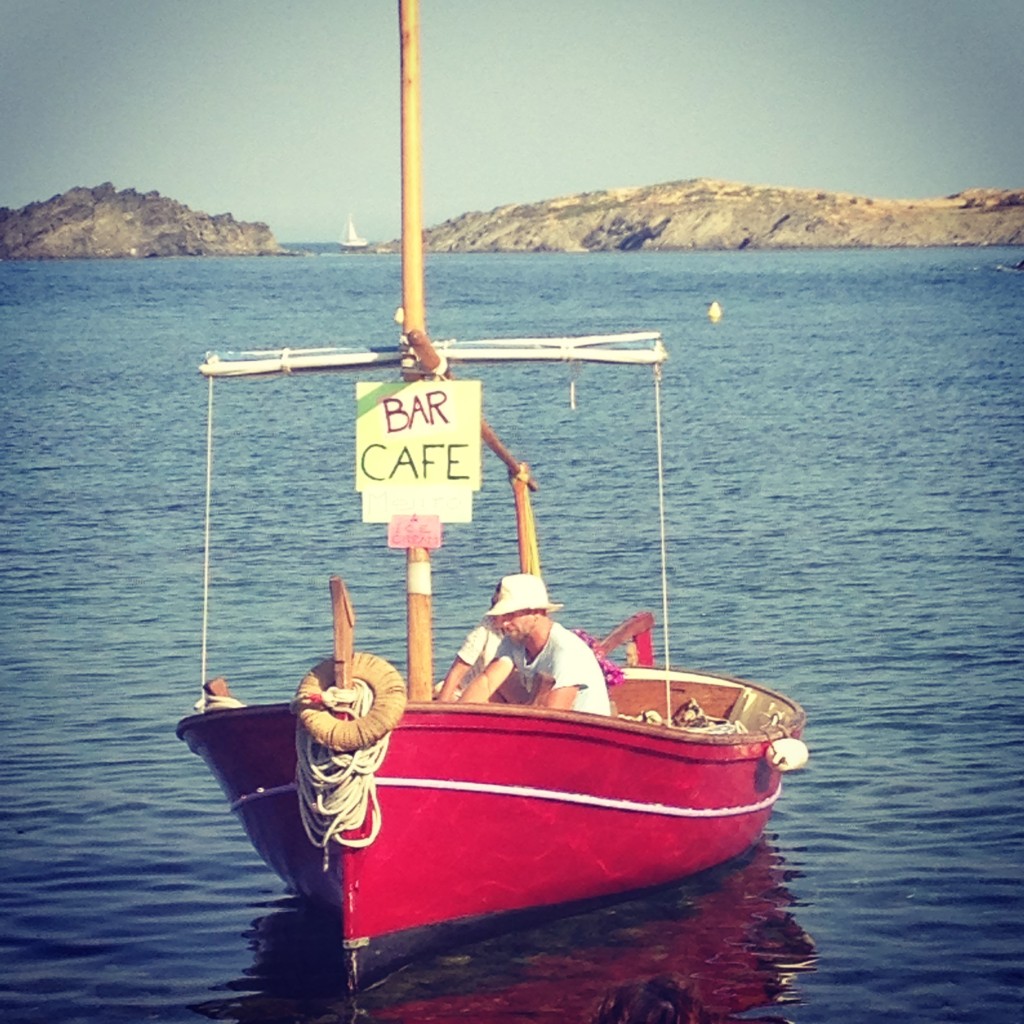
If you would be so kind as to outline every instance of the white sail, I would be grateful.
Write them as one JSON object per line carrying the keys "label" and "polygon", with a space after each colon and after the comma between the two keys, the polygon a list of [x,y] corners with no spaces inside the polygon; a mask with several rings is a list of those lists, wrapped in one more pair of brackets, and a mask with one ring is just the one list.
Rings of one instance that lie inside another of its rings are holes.
{"label": "white sail", "polygon": [[366,239],[358,235],[351,214],[348,218],[346,230],[344,235],[340,241],[341,249],[362,249],[367,247],[368,243]]}

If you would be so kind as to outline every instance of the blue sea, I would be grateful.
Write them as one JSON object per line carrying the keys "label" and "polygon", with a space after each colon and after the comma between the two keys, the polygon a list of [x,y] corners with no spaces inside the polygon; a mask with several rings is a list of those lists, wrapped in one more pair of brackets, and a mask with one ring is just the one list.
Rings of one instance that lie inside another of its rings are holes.
{"label": "blue sea", "polygon": [[[0,1019],[9,1024],[140,1024],[144,1022],[590,1022],[603,994],[621,983],[673,971],[691,980],[706,1005],[736,1021],[1020,1024],[1024,1019],[1024,273],[1005,272],[1018,250],[965,250],[428,257],[429,332],[438,339],[661,329],[670,355],[659,390],[649,368],[510,366],[483,370],[485,414],[508,447],[534,467],[541,563],[564,622],[601,633],[635,610],[653,609],[664,645],[654,408],[663,416],[670,658],[677,663],[755,678],[798,699],[809,713],[810,766],[789,778],[763,843],[741,862],[661,892],[426,959],[351,1001],[342,991],[333,926],[297,902],[252,851],[214,781],[173,731],[197,698],[202,677],[204,514],[209,386],[196,370],[208,350],[395,343],[400,267],[392,256],[338,257],[322,251],[297,258],[0,263],[0,686]],[[206,675],[225,674],[244,701],[286,700],[307,668],[331,649],[329,575],[344,577],[357,607],[357,644],[403,665],[404,555],[388,548],[385,527],[361,523],[353,482],[354,378],[343,375],[218,382],[214,388],[210,581]],[[449,525],[433,561],[437,675],[483,611],[497,577],[518,567],[505,467],[488,457],[472,524]],[[725,309],[718,324],[705,315],[712,300]]]}

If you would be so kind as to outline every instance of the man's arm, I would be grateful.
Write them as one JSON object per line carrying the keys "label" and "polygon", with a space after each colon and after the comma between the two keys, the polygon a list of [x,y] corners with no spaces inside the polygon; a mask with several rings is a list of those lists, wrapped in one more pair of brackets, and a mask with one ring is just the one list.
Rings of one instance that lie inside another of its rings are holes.
{"label": "man's arm", "polygon": [[471,666],[460,657],[456,656],[446,675],[441,689],[438,695],[438,700],[444,702],[451,702],[457,700],[459,687],[469,670]]}
{"label": "man's arm", "polygon": [[571,710],[581,687],[570,685],[555,688],[553,687],[538,695],[540,705],[550,709]]}
{"label": "man's arm", "polygon": [[472,703],[483,703],[488,702],[495,692],[505,681],[511,673],[513,666],[512,659],[502,656],[490,662],[486,669],[469,684],[461,696],[460,701]]}

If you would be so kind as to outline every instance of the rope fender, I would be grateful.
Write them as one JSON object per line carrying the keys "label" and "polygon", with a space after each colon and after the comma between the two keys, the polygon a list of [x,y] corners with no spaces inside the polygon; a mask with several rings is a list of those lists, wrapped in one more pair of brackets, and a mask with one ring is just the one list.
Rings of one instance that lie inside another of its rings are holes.
{"label": "rope fender", "polygon": [[326,691],[334,690],[334,661],[326,659],[313,668],[302,680],[291,703],[292,712],[297,715],[299,723],[316,742],[336,752],[350,752],[369,748],[389,734],[397,725],[403,715],[407,701],[406,685],[396,668],[384,659],[364,652],[355,652],[352,664],[352,679],[363,682],[373,693],[372,707],[363,717],[338,718],[325,700]]}

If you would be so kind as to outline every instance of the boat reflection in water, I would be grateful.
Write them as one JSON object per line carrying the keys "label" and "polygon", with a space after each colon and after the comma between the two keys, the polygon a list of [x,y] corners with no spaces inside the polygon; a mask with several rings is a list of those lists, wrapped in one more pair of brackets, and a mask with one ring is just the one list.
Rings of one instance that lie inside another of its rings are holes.
{"label": "boat reflection in water", "polygon": [[283,900],[274,912],[255,921],[250,938],[256,959],[245,977],[225,984],[236,996],[214,999],[191,1008],[210,1019],[245,1022],[285,1019],[296,1022],[328,1019],[407,1022],[490,1021],[518,1024],[547,1016],[566,1022],[590,1022],[606,993],[625,983],[662,974],[676,974],[687,980],[702,1005],[721,1020],[742,1012],[744,1022],[776,1023],[783,1019],[773,1008],[800,1001],[793,981],[799,973],[814,970],[815,945],[790,911],[794,898],[785,885],[792,876],[770,841],[763,840],[741,859],[679,884],[644,896],[489,940],[420,962],[390,977],[375,989],[349,997],[336,920],[297,900]]}

